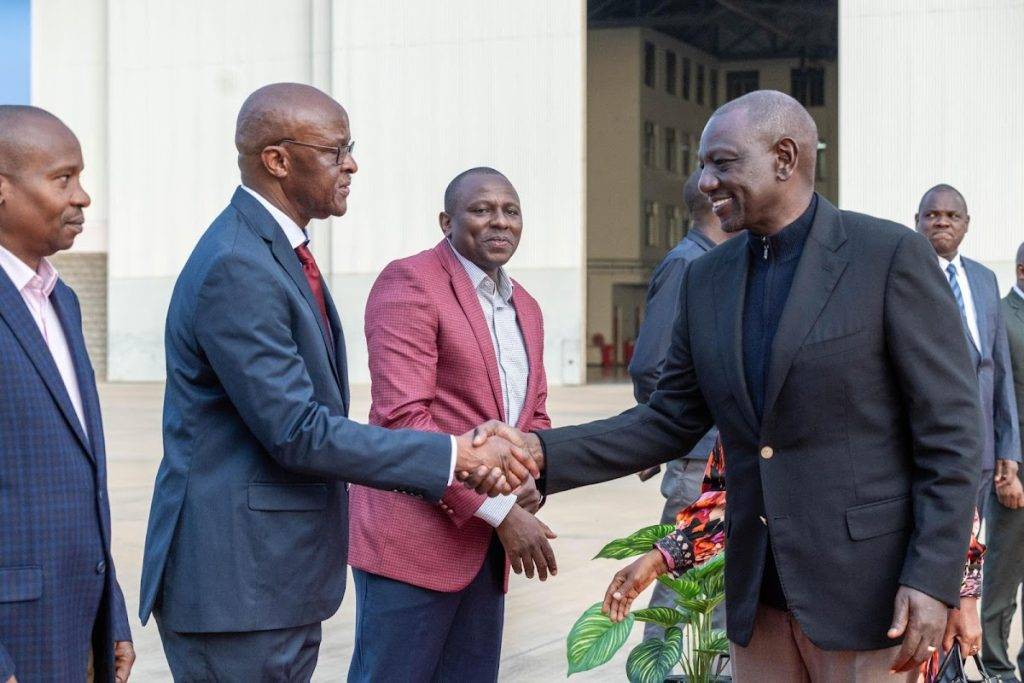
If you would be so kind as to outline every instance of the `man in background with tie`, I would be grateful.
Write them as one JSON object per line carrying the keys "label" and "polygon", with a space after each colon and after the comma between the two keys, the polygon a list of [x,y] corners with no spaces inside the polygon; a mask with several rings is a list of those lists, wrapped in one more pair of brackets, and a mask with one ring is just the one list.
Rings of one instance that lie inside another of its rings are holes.
{"label": "man in background with tie", "polygon": [[[990,504],[987,520],[987,551],[982,591],[983,661],[990,673],[999,677],[1001,681],[1020,681],[1018,675],[1024,667],[1024,647],[1018,652],[1016,663],[1011,659],[1008,650],[1010,631],[1017,608],[1017,596],[1024,578],[1024,487],[1021,483],[1022,472],[1018,471],[1018,476],[997,488],[1000,504]],[[1024,406],[1024,243],[1016,251],[1015,268],[1016,281],[1002,301],[1002,311],[1006,326],[1018,413],[1017,424],[1021,425]]]}
{"label": "man in background with tie", "polygon": [[[156,479],[143,567],[140,616],[144,623],[153,612],[175,680],[259,681],[266,680],[308,681],[316,665],[323,621],[339,608],[346,581],[348,482],[439,501],[456,472],[481,465],[497,474],[492,493],[509,493],[528,473],[507,443],[495,437],[474,448],[472,432],[458,436],[360,425],[348,419],[349,395],[344,339],[336,308],[309,249],[305,229],[310,220],[343,215],[356,166],[347,112],[327,94],[307,85],[283,82],[258,89],[242,104],[234,134],[242,180],[229,204],[200,239],[177,281],[170,304],[166,328],[167,381],[164,406],[164,455]],[[498,465],[509,466],[507,482]]]}
{"label": "man in background with tie", "polygon": [[994,481],[996,493],[1002,502],[1019,485],[1017,471],[1021,457],[1020,438],[1006,329],[1001,307],[997,280],[994,273],[980,263],[960,255],[959,248],[969,228],[970,219],[964,198],[959,191],[949,185],[939,184],[927,191],[922,198],[915,218],[916,230],[926,236],[937,254],[939,266],[948,280],[961,313],[961,323],[977,373],[982,409],[983,450],[981,455],[982,473],[977,500],[979,514],[984,520]]}
{"label": "man in background with tie", "polygon": [[61,279],[47,257],[70,248],[83,229],[85,211],[91,200],[79,181],[84,166],[78,138],[56,116],[32,106],[0,105],[0,538],[0,681],[127,681],[135,658],[124,599],[115,574],[110,548],[111,535],[103,428],[94,374],[85,345],[78,297]]}

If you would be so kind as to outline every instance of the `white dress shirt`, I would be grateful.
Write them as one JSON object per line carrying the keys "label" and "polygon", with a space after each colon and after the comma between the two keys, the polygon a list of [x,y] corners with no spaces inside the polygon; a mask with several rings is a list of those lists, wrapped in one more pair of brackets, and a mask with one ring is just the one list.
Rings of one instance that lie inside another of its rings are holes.
{"label": "white dress shirt", "polygon": [[[529,364],[524,341],[512,302],[514,285],[503,269],[499,269],[497,285],[484,271],[460,254],[449,242],[450,247],[470,278],[476,292],[490,335],[497,363],[505,410],[504,421],[513,426],[517,424],[525,401],[529,370]],[[516,495],[506,495],[486,499],[474,515],[496,527],[501,523],[516,503]]]}
{"label": "white dress shirt", "polygon": [[1017,294],[1019,296],[1023,299],[1024,299],[1024,291],[1022,291],[1018,285],[1014,284],[1012,288]]}
{"label": "white dress shirt", "polygon": [[0,265],[21,295],[54,361],[84,433],[88,436],[88,429],[85,420],[80,390],[74,364],[63,328],[50,298],[60,275],[47,259],[41,259],[36,272],[7,249],[0,247]]}
{"label": "white dress shirt", "polygon": [[[243,184],[239,186],[254,197],[272,216],[285,234],[293,250],[309,242],[308,234],[282,211],[257,192]],[[457,460],[457,442],[453,435],[451,441],[451,453],[448,486],[454,481],[454,472]]]}
{"label": "white dress shirt", "polygon": [[981,351],[980,336],[975,306],[969,280],[960,255],[957,253],[950,262],[939,255],[938,262],[948,282],[948,274],[947,269],[951,262],[956,269],[957,281],[963,295],[965,310],[970,337],[976,349]]}

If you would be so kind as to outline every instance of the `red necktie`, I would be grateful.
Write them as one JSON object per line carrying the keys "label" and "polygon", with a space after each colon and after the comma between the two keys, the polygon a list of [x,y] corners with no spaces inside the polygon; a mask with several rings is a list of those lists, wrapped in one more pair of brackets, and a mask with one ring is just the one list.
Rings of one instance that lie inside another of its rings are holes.
{"label": "red necktie", "polygon": [[323,289],[321,274],[313,256],[305,243],[294,249],[299,259],[304,274],[315,299],[319,307],[327,337],[333,345],[333,339]]}

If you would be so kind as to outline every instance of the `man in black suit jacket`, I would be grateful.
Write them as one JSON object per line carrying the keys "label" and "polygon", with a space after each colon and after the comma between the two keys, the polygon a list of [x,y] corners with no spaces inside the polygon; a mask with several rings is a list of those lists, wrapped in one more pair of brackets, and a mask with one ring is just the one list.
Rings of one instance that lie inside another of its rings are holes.
{"label": "man in black suit jacket", "polygon": [[[657,389],[648,402],[607,420],[521,436],[546,466],[546,494],[627,475],[686,453],[713,423],[718,426],[727,454],[727,619],[736,681],[890,681],[890,669],[908,670],[934,652],[945,627],[947,608],[957,605],[979,471],[979,392],[954,301],[926,238],[897,224],[837,209],[813,192],[817,130],[811,117],[795,100],[779,92],[757,91],[727,103],[714,114],[701,136],[701,183],[726,231],[748,230],[748,237],[729,241],[690,264],[671,345]],[[658,572],[669,570],[657,554]]]}

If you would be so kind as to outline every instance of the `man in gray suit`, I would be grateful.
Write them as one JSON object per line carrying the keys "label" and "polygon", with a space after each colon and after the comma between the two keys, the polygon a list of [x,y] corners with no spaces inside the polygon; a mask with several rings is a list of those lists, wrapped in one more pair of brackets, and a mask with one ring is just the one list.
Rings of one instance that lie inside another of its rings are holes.
{"label": "man in gray suit", "polygon": [[[653,273],[648,288],[645,314],[629,369],[634,386],[634,395],[638,403],[646,403],[656,386],[671,339],[673,324],[678,309],[685,272],[690,262],[735,235],[724,231],[707,197],[698,188],[701,170],[697,169],[684,184],[683,196],[691,221],[690,229],[680,242],[669,252]],[[666,501],[660,523],[674,525],[677,512],[692,503],[699,497],[708,456],[718,436],[718,429],[713,426],[689,453],[667,464],[660,489]],[[659,583],[653,593],[650,606],[673,605],[674,591]],[[662,630],[657,624],[649,623],[645,627],[645,637],[659,636]],[[724,628],[724,611],[720,609],[716,613],[716,627]],[[640,473],[642,480],[658,473],[659,466]]]}
{"label": "man in gray suit", "polygon": [[[1001,504],[991,504],[988,513],[988,545],[982,593],[983,661],[991,673],[1006,681],[1018,681],[1013,663],[1008,654],[1008,642],[1010,626],[1017,608],[1017,594],[1024,577],[1024,488],[1019,477],[1010,479],[995,489]],[[1020,411],[1024,406],[1024,244],[1021,244],[1016,254],[1016,283],[1001,302],[1003,317],[1006,327],[1017,409],[1016,419],[1019,426],[1024,416]],[[1017,657],[1017,668],[1024,671],[1024,647]]]}
{"label": "man in gray suit", "polygon": [[952,186],[941,184],[928,190],[922,198],[915,219],[917,230],[928,238],[938,257],[938,262],[952,290],[960,310],[964,332],[968,339],[972,360],[977,370],[982,410],[983,451],[981,455],[982,475],[978,492],[978,512],[984,520],[994,480],[998,491],[1008,483],[1015,481],[1021,456],[1019,429],[1017,421],[1017,404],[1014,396],[1006,329],[999,301],[997,280],[993,272],[978,262],[961,256],[958,250],[968,230],[970,219],[963,195]]}

